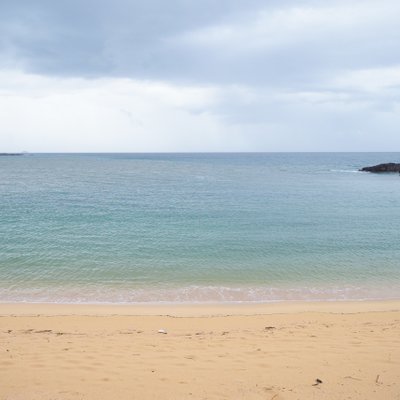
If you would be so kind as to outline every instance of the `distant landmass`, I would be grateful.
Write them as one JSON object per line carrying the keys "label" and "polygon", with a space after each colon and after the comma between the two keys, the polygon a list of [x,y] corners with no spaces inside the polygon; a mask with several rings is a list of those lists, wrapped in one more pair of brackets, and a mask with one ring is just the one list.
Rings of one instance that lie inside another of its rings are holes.
{"label": "distant landmass", "polygon": [[379,164],[374,166],[366,167],[361,168],[360,171],[371,172],[376,173],[395,172],[400,172],[400,163],[382,163],[384,164]]}
{"label": "distant landmass", "polygon": [[25,153],[0,153],[0,156],[21,156]]}

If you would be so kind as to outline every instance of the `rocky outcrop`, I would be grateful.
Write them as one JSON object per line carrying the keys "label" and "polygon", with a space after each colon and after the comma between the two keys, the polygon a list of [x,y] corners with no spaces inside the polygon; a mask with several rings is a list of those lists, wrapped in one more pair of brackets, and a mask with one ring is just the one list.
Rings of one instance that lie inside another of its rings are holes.
{"label": "rocky outcrop", "polygon": [[376,173],[395,172],[400,172],[400,163],[383,163],[385,164],[381,164],[373,166],[361,168],[360,171],[363,171]]}

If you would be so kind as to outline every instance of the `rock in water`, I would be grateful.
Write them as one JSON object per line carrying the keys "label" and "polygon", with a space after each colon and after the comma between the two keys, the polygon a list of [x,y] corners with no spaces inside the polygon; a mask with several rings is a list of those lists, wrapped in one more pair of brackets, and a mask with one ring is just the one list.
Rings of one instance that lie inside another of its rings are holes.
{"label": "rock in water", "polygon": [[385,164],[381,164],[369,167],[364,167],[359,170],[361,171],[371,172],[375,173],[394,172],[400,172],[400,163],[383,163]]}

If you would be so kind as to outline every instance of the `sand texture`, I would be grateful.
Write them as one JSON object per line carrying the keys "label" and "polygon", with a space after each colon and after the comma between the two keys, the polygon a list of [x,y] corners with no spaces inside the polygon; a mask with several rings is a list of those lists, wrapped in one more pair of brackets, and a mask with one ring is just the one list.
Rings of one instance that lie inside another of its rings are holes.
{"label": "sand texture", "polygon": [[[71,307],[57,308],[0,306],[0,400],[63,399],[262,399],[273,400],[296,399],[400,399],[400,304],[394,303],[389,305],[372,307],[339,305],[343,313],[334,312],[328,307],[320,306],[315,310],[304,309],[254,308],[239,309],[226,315],[206,316],[211,310],[189,309],[176,311],[165,308],[163,313],[172,315],[129,315],[129,309],[118,308],[108,309],[96,308],[90,313],[87,308]],[[223,309],[214,314],[224,314]]]}

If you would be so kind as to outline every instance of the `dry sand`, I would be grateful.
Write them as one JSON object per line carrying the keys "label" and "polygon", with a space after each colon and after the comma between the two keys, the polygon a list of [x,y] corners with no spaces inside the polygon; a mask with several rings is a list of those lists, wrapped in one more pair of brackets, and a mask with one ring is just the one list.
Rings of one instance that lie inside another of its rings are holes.
{"label": "dry sand", "polygon": [[[400,399],[400,302],[321,303],[241,306],[186,306],[144,307],[102,306],[0,305],[0,400],[61,399],[263,399],[271,400],[290,399]],[[158,333],[162,328],[168,333]],[[316,378],[323,382],[316,384]]]}

